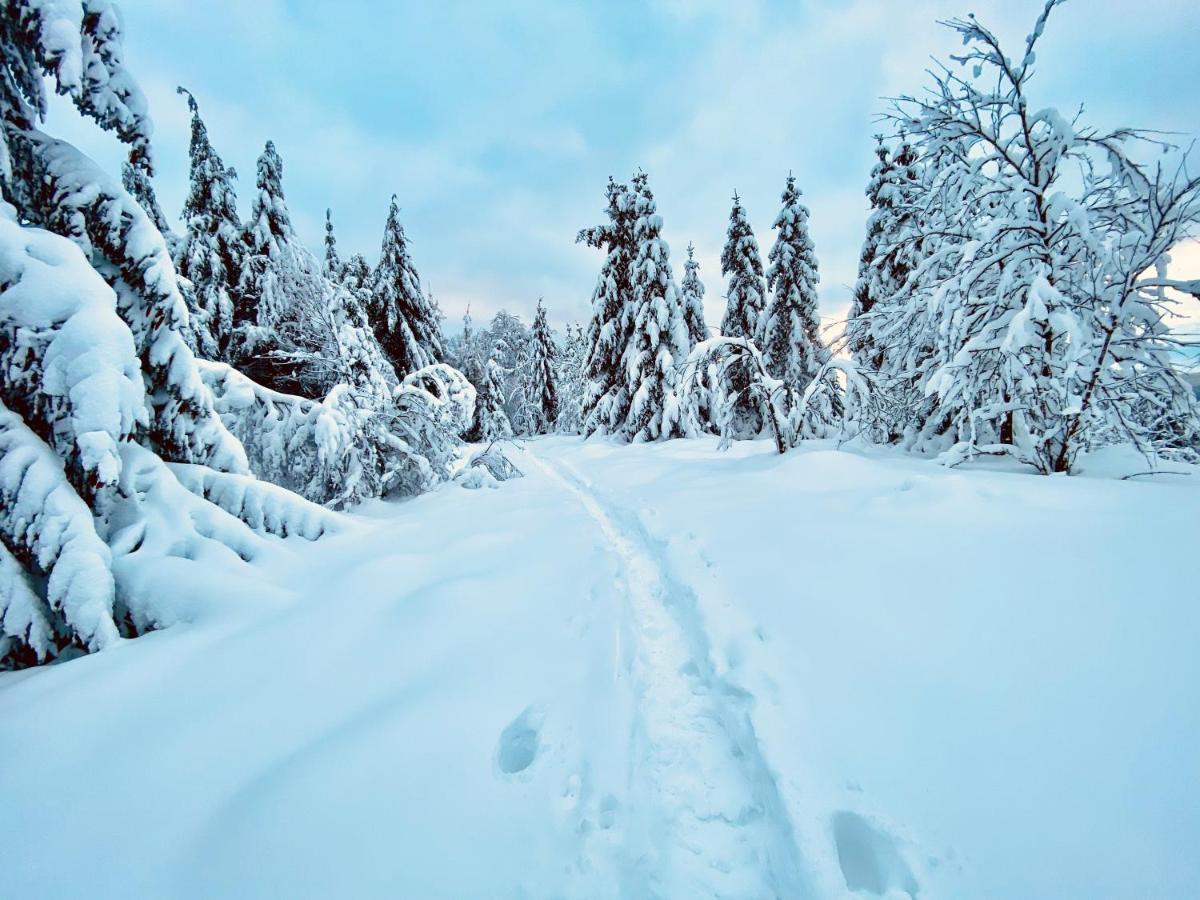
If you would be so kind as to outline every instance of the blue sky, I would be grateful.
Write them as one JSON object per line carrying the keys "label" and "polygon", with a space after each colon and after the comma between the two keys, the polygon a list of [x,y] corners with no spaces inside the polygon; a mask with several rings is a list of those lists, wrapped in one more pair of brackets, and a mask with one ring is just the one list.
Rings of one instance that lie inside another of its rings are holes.
{"label": "blue sky", "polygon": [[[793,170],[809,204],[820,266],[822,315],[831,320],[845,315],[863,235],[866,185],[882,96],[920,90],[930,54],[944,57],[957,43],[935,20],[973,11],[1008,39],[1013,55],[1041,6],[1040,0],[808,0],[648,0],[644,2],[363,2],[359,0],[123,0],[128,64],[148,95],[156,127],[159,196],[169,216],[177,216],[186,190],[188,115],[174,85],[183,84],[195,93],[217,149],[239,172],[243,213],[251,200],[256,158],[266,138],[274,139],[283,158],[286,195],[300,234],[319,252],[324,209],[332,206],[341,250],[376,258],[390,194],[398,194],[418,269],[453,323],[469,302],[477,321],[504,307],[527,318],[542,295],[555,323],[586,318],[599,252],[573,244],[577,230],[601,220],[607,175],[625,178],[640,165],[650,174],[678,274],[689,239],[697,245],[710,325],[720,321],[724,291],[717,263],[735,188],[744,200],[765,256],[784,178]],[[1200,128],[1200,4],[1187,0],[1073,0],[1058,10],[1043,41],[1035,103],[1073,110],[1083,101],[1096,125],[1130,124],[1195,134]],[[59,103],[46,130],[73,141],[111,167],[120,163],[118,148],[78,123]]]}

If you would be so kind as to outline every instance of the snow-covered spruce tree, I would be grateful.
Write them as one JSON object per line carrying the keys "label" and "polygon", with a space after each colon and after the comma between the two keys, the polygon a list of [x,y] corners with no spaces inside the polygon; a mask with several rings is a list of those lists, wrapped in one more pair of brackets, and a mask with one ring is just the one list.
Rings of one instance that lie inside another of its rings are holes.
{"label": "snow-covered spruce tree", "polygon": [[158,200],[150,174],[141,166],[127,160],[122,167],[122,184],[125,189],[139,204],[170,246],[175,238]]}
{"label": "snow-covered spruce tree", "polygon": [[504,405],[504,371],[499,360],[505,349],[502,342],[495,342],[488,355],[482,362],[476,390],[475,422],[469,440],[487,442],[513,437],[513,430]]}
{"label": "snow-covered spruce tree", "polygon": [[282,335],[294,327],[300,316],[297,310],[319,308],[324,304],[328,289],[316,259],[300,241],[293,228],[282,185],[283,164],[273,142],[267,141],[257,166],[257,191],[245,232],[246,250],[235,308],[236,349],[233,356],[238,367],[266,386],[290,393],[304,391],[305,378],[298,371]]}
{"label": "snow-covered spruce tree", "polygon": [[610,176],[606,191],[608,202],[606,212],[608,223],[578,232],[577,241],[605,251],[605,258],[591,300],[592,309],[585,336],[586,354],[583,368],[585,387],[581,405],[582,429],[585,436],[595,433],[610,434],[620,429],[627,418],[630,400],[622,367],[622,359],[630,334],[632,301],[631,267],[636,250],[633,233],[635,219],[634,198],[626,185],[617,183]]}
{"label": "snow-covered spruce tree", "polygon": [[673,277],[668,245],[661,235],[662,223],[645,173],[639,172],[632,180],[634,224],[635,257],[630,272],[633,300],[630,319],[630,334],[622,359],[622,369],[630,402],[629,414],[617,433],[631,441],[652,441],[693,434],[699,430],[691,404],[683,403],[677,391],[678,372],[691,348],[684,306]]}
{"label": "snow-covered spruce tree", "polygon": [[527,393],[534,411],[534,433],[545,434],[553,430],[558,414],[557,360],[559,354],[547,321],[546,309],[540,298],[532,329],[530,377]]}
{"label": "snow-covered spruce tree", "polygon": [[829,359],[830,354],[821,337],[817,295],[818,266],[813,243],[808,232],[809,211],[801,202],[794,176],[789,175],[782,197],[782,208],[773,225],[778,233],[768,258],[770,263],[766,276],[770,297],[763,315],[760,345],[768,372],[786,386],[784,408],[798,416],[798,432],[807,437],[824,437],[833,429],[841,411],[829,391],[811,395],[812,403],[799,410],[790,398],[801,397]]}
{"label": "snow-covered spruce tree", "polygon": [[[710,335],[705,320],[703,302],[705,287],[698,274],[699,264],[694,257],[694,246],[690,241],[687,248],[688,256],[684,264],[684,275],[679,287],[682,299],[689,335],[689,349],[709,339]],[[686,396],[695,417],[697,426],[702,430],[715,427],[714,414],[708,404],[711,394],[710,386],[701,379],[692,381],[692,389]]]}
{"label": "snow-covered spruce tree", "polygon": [[[762,338],[766,292],[763,266],[758,245],[739,198],[735,191],[726,242],[721,257],[722,276],[728,276],[726,309],[720,331],[725,337],[744,337],[758,345]],[[750,372],[737,363],[726,368],[726,373],[732,380],[727,389],[731,397],[738,398],[728,430],[733,437],[740,439],[752,438],[760,433],[764,425],[758,404],[749,394]]]}
{"label": "snow-covered spruce tree", "polygon": [[433,306],[422,292],[420,280],[409,253],[407,239],[400,219],[397,198],[392,195],[382,243],[380,261],[373,274],[370,304],[367,311],[380,343],[398,375],[404,375],[444,359],[438,316]]}
{"label": "snow-covered spruce tree", "polygon": [[558,386],[558,414],[555,425],[555,431],[566,434],[579,434],[582,429],[582,417],[581,406],[585,387],[583,369],[586,352],[585,341],[582,326],[568,324],[566,328],[564,345],[558,359],[556,382]]}
{"label": "snow-covered spruce tree", "polygon": [[880,136],[876,149],[877,163],[873,168],[866,192],[871,208],[850,311],[846,327],[847,348],[858,365],[878,372],[882,367],[885,348],[878,343],[872,321],[872,311],[877,305],[891,301],[902,293],[920,248],[901,239],[912,225],[917,201],[912,195],[919,182],[916,154],[911,144],[902,136],[894,155]]}
{"label": "snow-covered spruce tree", "polygon": [[[150,124],[141,92],[123,64],[118,15],[107,2],[9,0],[0,19],[0,46],[7,76],[0,80],[0,362],[0,653],[0,667],[21,666],[107,646],[116,640],[177,620],[177,588],[244,565],[261,541],[239,517],[262,529],[316,536],[331,524],[327,514],[291,495],[247,479],[245,452],[220,421],[183,334],[188,316],[163,237],[135,198],[67,143],[53,140],[38,130],[47,113],[45,77],[87,117],[131,147],[131,162],[150,175]],[[208,487],[196,486],[185,473],[199,473]],[[272,511],[269,523],[262,517],[269,500]]]}
{"label": "snow-covered spruce tree", "polygon": [[331,209],[327,208],[325,224],[323,272],[327,279],[339,284],[344,278],[344,267],[341,261],[336,248],[336,239],[333,226]]}
{"label": "snow-covered spruce tree", "polygon": [[531,390],[533,349],[531,330],[519,317],[502,309],[494,315],[487,329],[479,334],[481,360],[494,357],[499,368],[501,387],[505,412],[515,434],[528,434],[533,432],[535,413]]}
{"label": "snow-covered spruce tree", "polygon": [[1044,472],[1070,472],[1080,450],[1107,442],[1130,442],[1149,454],[1157,449],[1158,435],[1195,429],[1194,400],[1172,363],[1162,288],[1171,282],[1152,274],[1173,245],[1195,233],[1200,217],[1200,179],[1186,175],[1185,161],[1173,172],[1140,164],[1130,151],[1130,142],[1148,137],[1126,128],[1105,134],[1032,103],[1029,93],[1036,48],[1050,14],[1061,0],[1049,0],[1038,19],[1019,63],[1006,57],[994,33],[973,18],[945,23],[960,34],[967,49],[954,59],[971,70],[965,77],[945,67],[934,72],[932,89],[920,98],[901,97],[891,114],[898,131],[906,131],[932,175],[919,229],[901,240],[941,236],[910,278],[905,304],[932,319],[933,351],[915,375],[956,442],[946,458],[953,461],[979,453],[1006,453]]}
{"label": "snow-covered spruce tree", "polygon": [[368,262],[361,254],[355,253],[346,261],[343,271],[343,281],[354,291],[364,298],[364,308],[369,307],[370,291],[373,276],[373,272]]}
{"label": "snow-covered spruce tree", "polygon": [[175,247],[173,256],[178,273],[191,283],[191,323],[198,353],[212,360],[229,361],[234,321],[234,305],[245,260],[245,245],[237,207],[234,169],[226,167],[210,142],[195,98],[181,86],[177,91],[186,96],[192,118],[189,150],[190,168],[189,192],[183,210],[185,233]]}
{"label": "snow-covered spruce tree", "polygon": [[703,302],[705,287],[698,274],[699,264],[694,258],[694,246],[690,241],[687,247],[687,258],[684,264],[684,274],[679,286],[689,335],[690,346],[694,346],[710,337],[705,320]]}

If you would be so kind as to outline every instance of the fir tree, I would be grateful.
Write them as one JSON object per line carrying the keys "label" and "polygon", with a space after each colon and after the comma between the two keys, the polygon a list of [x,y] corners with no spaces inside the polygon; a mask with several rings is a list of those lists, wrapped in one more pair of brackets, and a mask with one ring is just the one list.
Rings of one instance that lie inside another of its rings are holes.
{"label": "fir tree", "polygon": [[872,325],[872,312],[876,306],[899,296],[905,287],[913,256],[919,252],[919,246],[901,241],[913,215],[911,194],[919,179],[914,148],[903,138],[893,155],[880,137],[876,151],[877,159],[866,191],[871,209],[851,307],[846,326],[847,347],[856,362],[869,370],[883,371],[885,346],[879,341]]}
{"label": "fir tree", "polygon": [[528,396],[533,406],[535,419],[534,427],[535,433],[545,434],[552,430],[558,416],[557,364],[558,354],[547,320],[546,310],[540,298],[532,329],[532,352]]}
{"label": "fir tree", "polygon": [[703,303],[705,288],[698,274],[699,264],[694,258],[694,246],[690,241],[687,247],[687,259],[684,264],[684,275],[679,287],[682,299],[691,347],[709,338],[709,334],[705,321]]}
{"label": "fir tree", "polygon": [[[790,174],[781,199],[783,206],[774,223],[778,234],[769,255],[770,266],[766,274],[768,288],[771,294],[764,316],[760,346],[768,373],[783,383],[786,398],[800,397],[831,356],[821,338],[817,299],[818,267],[813,244],[808,232],[809,211],[800,201],[800,192],[795,185],[795,178]],[[822,436],[834,423],[834,409],[806,410],[807,432],[812,436]],[[789,399],[784,405],[786,410],[794,406]]]}
{"label": "fir tree", "polygon": [[400,222],[397,198],[393,194],[384,233],[380,261],[373,275],[371,300],[368,313],[380,343],[399,376],[403,375],[440,361],[444,358],[438,317],[435,309],[422,292],[420,280],[410,256],[404,229]]}
{"label": "fir tree", "polygon": [[179,273],[192,283],[193,330],[198,353],[212,360],[230,361],[235,302],[245,260],[245,245],[237,208],[234,169],[226,168],[210,141],[195,98],[181,86],[177,91],[186,96],[192,118],[189,150],[190,168],[189,191],[183,209],[185,232],[173,255]]}
{"label": "fir tree", "polygon": [[632,325],[630,314],[632,302],[631,268],[636,249],[633,234],[635,217],[634,200],[626,185],[617,183],[610,176],[607,188],[607,223],[580,231],[576,240],[605,251],[605,259],[591,299],[592,311],[585,336],[586,354],[584,365],[585,388],[581,404],[584,434],[615,432],[622,427],[628,414],[630,400],[621,363]]}
{"label": "fir tree", "polygon": [[490,442],[512,437],[513,429],[504,407],[503,370],[498,358],[504,351],[503,343],[498,342],[492,346],[492,351],[482,363],[476,395],[476,414],[475,425],[470,436],[470,440]]}
{"label": "fir tree", "polygon": [[331,215],[331,209],[327,208],[326,213],[324,246],[325,250],[323,265],[323,270],[325,277],[334,282],[341,282],[345,273],[343,265],[338,255],[336,247],[336,240]]}
{"label": "fir tree", "polygon": [[683,408],[676,393],[677,369],[686,359],[691,345],[684,305],[673,278],[668,245],[661,236],[662,224],[646,174],[639,172],[633,179],[634,235],[636,254],[631,270],[633,302],[630,315],[631,325],[630,336],[622,358],[622,370],[626,379],[626,392],[630,399],[629,413],[619,432],[630,441],[643,441],[665,439],[694,432],[696,426],[683,415]]}
{"label": "fir tree", "polygon": [[303,321],[324,314],[329,305],[329,286],[312,254],[301,243],[292,226],[282,184],[283,164],[273,142],[267,141],[257,167],[257,192],[245,230],[246,254],[234,314],[237,347],[233,357],[242,368],[263,384],[287,393],[302,393],[306,379],[293,358],[287,337],[303,330]]}
{"label": "fir tree", "polygon": [[581,404],[585,388],[583,371],[586,349],[582,326],[577,324],[566,326],[566,337],[563,349],[559,356],[559,363],[556,376],[558,388],[558,415],[555,425],[557,431],[567,434],[579,434],[582,428]]}
{"label": "fir tree", "polygon": [[532,333],[519,317],[502,309],[493,316],[488,328],[481,336],[483,358],[494,355],[499,368],[505,411],[515,434],[533,433],[536,416],[531,391]]}
{"label": "fir tree", "polygon": [[[723,337],[747,338],[757,346],[761,342],[766,295],[763,266],[757,242],[735,191],[726,242],[721,258],[722,275],[728,276],[727,303],[721,329]],[[740,364],[727,370],[731,381],[727,388],[728,393],[736,398],[728,429],[728,434],[741,439],[755,437],[762,429],[764,424],[758,403],[750,395],[751,373]]]}
{"label": "fir tree", "polygon": [[173,237],[165,215],[158,201],[151,177],[145,169],[128,159],[122,165],[122,184],[126,191],[136,199],[153,224],[171,245]]}

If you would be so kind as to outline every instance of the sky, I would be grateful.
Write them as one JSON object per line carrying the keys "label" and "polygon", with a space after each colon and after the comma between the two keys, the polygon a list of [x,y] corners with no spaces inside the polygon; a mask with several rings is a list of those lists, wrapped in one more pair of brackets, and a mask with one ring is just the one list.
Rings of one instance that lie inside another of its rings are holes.
{"label": "sky", "polygon": [[[1019,53],[1042,0],[690,0],[366,2],[362,0],[123,0],[126,62],[148,97],[156,129],[157,188],[164,210],[176,222],[187,188],[188,111],[176,84],[194,92],[217,152],[238,170],[243,215],[253,198],[256,160],[266,139],[274,140],[284,162],[284,188],[297,231],[319,254],[325,209],[332,208],[340,250],[376,260],[390,196],[397,194],[416,266],[454,328],[468,304],[477,323],[502,308],[528,319],[542,296],[553,324],[586,320],[601,252],[573,243],[578,229],[602,222],[607,176],[627,179],[639,166],[649,174],[678,278],[689,240],[697,247],[710,326],[718,324],[725,304],[719,261],[734,190],[740,193],[765,258],[786,177],[794,172],[808,204],[821,273],[820,312],[831,328],[846,315],[868,211],[864,194],[885,97],[920,91],[931,56],[943,59],[959,45],[938,20],[973,12]],[[1200,131],[1200,3],[1188,0],[1072,0],[1055,12],[1041,45],[1033,102],[1073,112],[1085,103],[1087,121],[1099,127],[1130,125],[1179,132],[1185,144]],[[118,146],[57,101],[45,130],[73,142],[115,171],[123,157]],[[1192,277],[1200,277],[1200,244],[1181,254]]]}

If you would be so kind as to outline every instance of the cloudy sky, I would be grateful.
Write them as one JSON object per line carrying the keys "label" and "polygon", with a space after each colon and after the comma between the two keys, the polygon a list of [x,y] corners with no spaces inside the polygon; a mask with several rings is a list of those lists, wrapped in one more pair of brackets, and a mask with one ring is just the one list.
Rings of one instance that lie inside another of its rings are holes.
{"label": "cloudy sky", "polygon": [[[628,177],[638,166],[648,171],[678,270],[688,240],[697,245],[711,325],[720,321],[724,291],[717,262],[735,188],[744,200],[765,255],[785,176],[794,171],[809,203],[820,265],[822,315],[831,321],[845,315],[867,214],[863,195],[883,96],[920,90],[929,58],[953,52],[957,42],[936,20],[973,11],[1007,39],[1015,56],[1042,0],[691,0],[366,2],[362,0],[123,0],[127,61],[149,97],[156,128],[159,196],[169,216],[177,216],[186,190],[188,114],[174,87],[181,83],[196,95],[216,148],[239,172],[243,212],[251,201],[256,158],[267,138],[275,140],[284,161],[285,190],[299,232],[319,251],[324,209],[332,206],[341,249],[375,259],[390,194],[398,194],[418,269],[452,320],[470,303],[477,320],[503,307],[526,317],[543,295],[555,323],[585,318],[600,254],[573,243],[576,231],[601,220],[607,176]],[[1190,0],[1072,0],[1056,12],[1042,44],[1034,102],[1073,111],[1082,102],[1098,127],[1126,124],[1183,132],[1188,141],[1200,128],[1200,4]],[[115,168],[120,151],[57,104],[47,126]]]}

